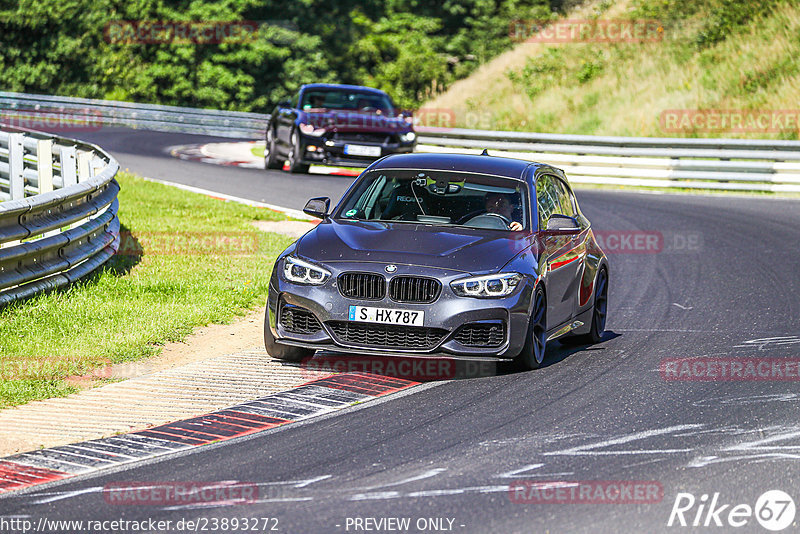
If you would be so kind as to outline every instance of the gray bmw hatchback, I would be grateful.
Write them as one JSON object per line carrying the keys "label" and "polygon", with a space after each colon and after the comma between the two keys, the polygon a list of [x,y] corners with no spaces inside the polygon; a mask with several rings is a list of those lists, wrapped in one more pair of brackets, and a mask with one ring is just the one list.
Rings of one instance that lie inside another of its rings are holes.
{"label": "gray bmw hatchback", "polygon": [[589,344],[600,340],[605,329],[609,273],[607,258],[594,238],[590,222],[583,216],[563,171],[547,165],[485,155],[414,154],[386,156],[369,166],[354,182],[333,211],[328,198],[310,199],[304,211],[323,220],[278,256],[271,276],[264,331],[266,350],[275,358],[299,362],[319,349],[376,355],[443,355],[513,361],[526,370],[541,367],[548,341],[565,336]]}

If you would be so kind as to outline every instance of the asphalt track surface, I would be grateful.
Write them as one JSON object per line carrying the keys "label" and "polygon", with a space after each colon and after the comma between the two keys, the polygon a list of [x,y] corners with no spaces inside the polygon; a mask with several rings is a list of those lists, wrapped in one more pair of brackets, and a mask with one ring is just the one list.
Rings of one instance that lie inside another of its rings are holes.
{"label": "asphalt track surface", "polygon": [[[244,518],[276,518],[279,532],[366,532],[353,527],[353,518],[411,518],[410,532],[437,530],[415,528],[420,518],[448,518],[453,532],[595,532],[728,531],[728,506],[719,517],[725,526],[693,529],[666,525],[678,492],[718,495],[718,505],[754,504],[766,490],[784,490],[800,505],[800,384],[796,381],[666,381],[659,369],[663,359],[701,357],[800,358],[800,290],[797,240],[800,217],[800,201],[752,198],[664,195],[588,190],[578,192],[579,202],[596,229],[611,232],[660,232],[664,239],[657,251],[609,254],[611,273],[608,333],[604,341],[592,347],[549,344],[546,366],[540,370],[426,384],[390,398],[322,417],[112,473],[107,472],[0,499],[0,516],[85,520],[201,520]],[[348,178],[325,176],[312,177],[182,162],[158,155],[162,146],[200,141],[171,134],[104,132],[97,140],[125,166],[141,174],[296,208],[308,197],[326,194],[336,198],[348,184]],[[196,507],[120,506],[105,503],[100,489],[107,483],[137,481],[232,481],[259,483],[258,503]],[[652,481],[663,487],[663,499],[656,503],[610,504],[578,502],[554,504],[512,502],[507,486],[518,481]],[[752,516],[738,532],[766,532]],[[690,524],[698,510],[697,504],[684,514]],[[797,518],[786,532],[799,529]]]}

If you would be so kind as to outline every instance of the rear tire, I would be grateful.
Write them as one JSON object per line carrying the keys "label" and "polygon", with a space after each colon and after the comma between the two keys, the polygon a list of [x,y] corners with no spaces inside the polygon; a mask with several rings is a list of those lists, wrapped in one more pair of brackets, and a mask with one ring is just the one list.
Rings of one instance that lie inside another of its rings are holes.
{"label": "rear tire", "polygon": [[528,327],[525,343],[521,352],[514,360],[515,366],[521,370],[527,371],[540,368],[545,358],[546,346],[546,298],[543,289],[540,287],[535,290],[533,299],[534,303]]}
{"label": "rear tire", "polygon": [[291,136],[291,141],[292,147],[288,157],[289,169],[290,173],[300,173],[304,174],[309,172],[310,165],[301,162],[302,157],[299,139],[299,137],[296,130],[293,130]]}
{"label": "rear tire", "polygon": [[606,267],[602,267],[598,272],[595,284],[595,299],[592,316],[590,330],[587,334],[567,336],[559,340],[564,345],[594,344],[602,340],[605,330],[607,311],[608,285],[608,276]]}
{"label": "rear tire", "polygon": [[280,159],[276,149],[276,142],[274,136],[274,130],[270,127],[267,131],[264,156],[266,169],[282,169],[284,161]]}
{"label": "rear tire", "polygon": [[269,326],[269,310],[267,310],[265,318],[264,329],[264,340],[267,353],[274,358],[291,362],[298,362],[306,358],[310,358],[314,355],[315,351],[311,349],[282,344],[277,342]]}

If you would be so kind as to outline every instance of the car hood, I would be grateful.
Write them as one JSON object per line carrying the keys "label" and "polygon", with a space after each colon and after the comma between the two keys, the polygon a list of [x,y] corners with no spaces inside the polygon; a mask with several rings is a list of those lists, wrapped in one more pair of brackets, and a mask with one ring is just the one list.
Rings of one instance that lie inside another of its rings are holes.
{"label": "car hood", "polygon": [[337,111],[322,111],[316,112],[306,111],[304,122],[311,124],[317,128],[324,128],[334,131],[345,132],[349,131],[404,132],[411,130],[411,126],[402,117],[391,117],[370,113],[364,113]]}
{"label": "car hood", "polygon": [[325,263],[348,262],[370,262],[418,265],[472,273],[498,270],[530,244],[530,234],[503,232],[462,228],[447,228],[421,224],[354,221],[336,221],[328,219],[302,237],[297,244],[297,253],[306,258]]}

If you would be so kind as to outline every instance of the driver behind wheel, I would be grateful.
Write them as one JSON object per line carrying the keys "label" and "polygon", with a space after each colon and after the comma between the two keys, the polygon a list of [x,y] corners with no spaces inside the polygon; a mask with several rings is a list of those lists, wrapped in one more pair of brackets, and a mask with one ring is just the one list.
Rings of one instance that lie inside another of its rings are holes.
{"label": "driver behind wheel", "polygon": [[487,193],[485,200],[485,205],[487,213],[492,213],[500,215],[509,221],[508,226],[511,231],[519,231],[523,229],[523,225],[514,219],[514,207],[511,203],[507,195],[499,193]]}

